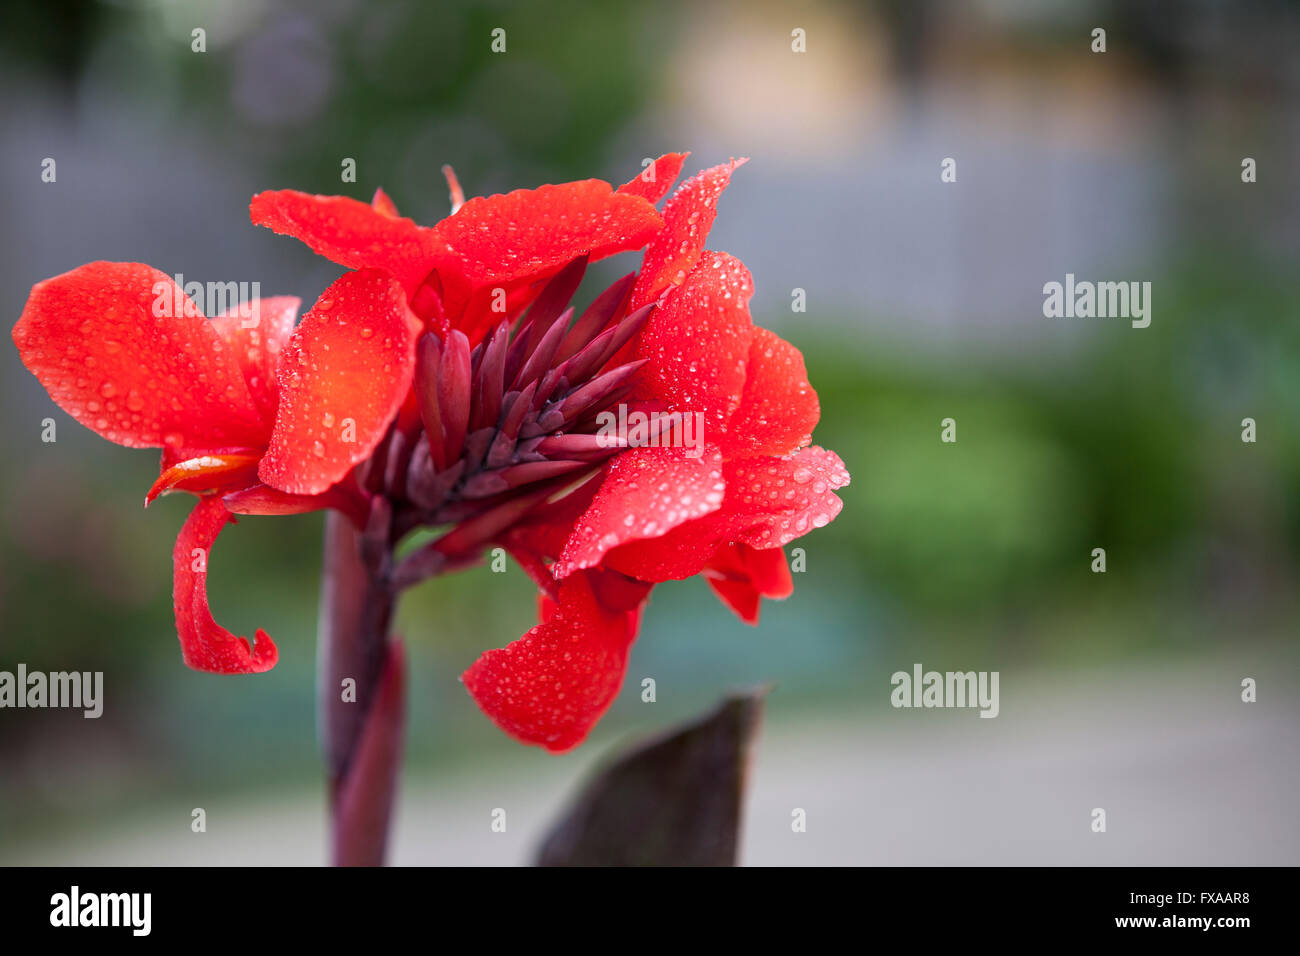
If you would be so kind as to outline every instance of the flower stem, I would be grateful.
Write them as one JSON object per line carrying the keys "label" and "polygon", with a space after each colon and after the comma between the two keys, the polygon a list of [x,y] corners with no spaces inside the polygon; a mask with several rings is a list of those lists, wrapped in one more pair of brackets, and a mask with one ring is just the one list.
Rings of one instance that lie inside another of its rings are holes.
{"label": "flower stem", "polygon": [[328,780],[331,823],[331,862],[340,866],[383,864],[401,757],[405,702],[405,665],[402,644],[389,636],[395,600],[385,569],[367,562],[362,547],[362,536],[340,513],[327,513],[318,634],[317,704],[319,733]]}

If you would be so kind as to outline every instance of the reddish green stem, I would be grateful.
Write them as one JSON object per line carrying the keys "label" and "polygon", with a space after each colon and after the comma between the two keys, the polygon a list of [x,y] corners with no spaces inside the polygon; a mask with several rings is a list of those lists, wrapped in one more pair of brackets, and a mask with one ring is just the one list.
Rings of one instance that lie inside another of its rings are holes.
{"label": "reddish green stem", "polygon": [[400,765],[405,704],[405,665],[402,644],[389,636],[396,597],[384,569],[368,563],[361,548],[362,538],[348,519],[332,511],[327,514],[318,635],[318,728],[328,777],[332,864],[343,866],[383,864]]}

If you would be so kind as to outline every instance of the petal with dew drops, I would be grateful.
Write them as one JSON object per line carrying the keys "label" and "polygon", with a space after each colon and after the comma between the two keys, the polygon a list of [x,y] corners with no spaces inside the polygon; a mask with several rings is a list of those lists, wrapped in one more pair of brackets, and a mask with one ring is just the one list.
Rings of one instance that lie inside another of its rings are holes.
{"label": "petal with dew drops", "polygon": [[212,325],[230,346],[241,369],[247,386],[268,428],[273,425],[278,405],[278,384],[277,373],[281,351],[292,332],[302,300],[292,296],[278,296],[253,300],[212,319]]}
{"label": "petal with dew drops", "polygon": [[592,261],[643,246],[662,226],[663,221],[652,205],[640,196],[614,192],[609,183],[592,179],[471,199],[454,215],[443,220],[432,229],[453,251],[459,260],[462,273],[475,287],[493,284],[504,286],[517,282],[546,278],[586,252]]}
{"label": "petal with dew drops", "polygon": [[366,459],[385,433],[411,387],[418,322],[410,312],[400,286],[391,276],[376,269],[347,273],[326,290],[290,338],[279,364],[280,404],[270,445],[258,471],[263,483],[292,494],[316,495],[342,479],[355,464]]}
{"label": "petal with dew drops", "polygon": [[723,468],[727,491],[721,508],[703,517],[686,523],[657,538],[631,542],[608,553],[605,565],[644,581],[661,581],[687,578],[704,570],[720,545],[739,542],[758,550],[777,548],[802,535],[831,522],[843,506],[835,491],[849,484],[849,474],[835,453],[814,445],[787,457],[756,457],[726,462]]}
{"label": "petal with dew drops", "polygon": [[748,306],[753,290],[751,275],[740,261],[724,253],[706,252],[683,285],[666,295],[643,327],[634,352],[636,358],[649,360],[638,376],[636,397],[661,400],[673,411],[689,414],[702,412],[705,440],[716,441],[742,398],[753,328]]}
{"label": "petal with dew drops", "polygon": [[725,468],[729,502],[723,508],[732,514],[736,532],[731,539],[758,549],[777,548],[817,528],[823,527],[836,517],[843,504],[834,492],[849,485],[850,477],[841,459],[833,452],[818,446],[813,446],[783,458],[750,458],[729,462]]}
{"label": "petal with dew drops", "polygon": [[277,233],[294,237],[307,244],[314,252],[351,269],[377,268],[387,271],[396,277],[408,294],[413,292],[436,265],[445,260],[446,249],[430,229],[416,224],[413,220],[395,215],[395,206],[376,197],[376,206],[343,196],[313,195],[293,190],[259,192],[250,202],[250,218],[254,224],[270,228]]}
{"label": "petal with dew drops", "polygon": [[23,362],[43,384],[54,401],[78,421],[110,441],[130,447],[179,447],[257,446],[265,443],[267,432],[231,348],[169,277],[146,264],[93,262],[35,285],[12,335]]}
{"label": "petal with dew drops", "polygon": [[719,509],[705,516],[678,526],[662,536],[631,541],[608,552],[603,565],[640,580],[651,582],[686,579],[702,572],[722,544],[727,541],[732,527],[731,515]]}
{"label": "petal with dew drops", "polygon": [[718,199],[727,186],[733,171],[748,160],[744,158],[704,170],[682,184],[665,205],[663,230],[646,246],[641,273],[633,293],[631,305],[634,309],[654,300],[670,285],[681,284],[690,273],[703,252],[709,231],[716,217]]}
{"label": "petal with dew drops", "polygon": [[625,675],[628,651],[636,635],[639,611],[613,610],[602,605],[585,573],[571,576],[559,585],[558,602],[543,602],[543,622],[504,648],[487,651],[462,676],[462,681],[479,707],[503,730],[516,739],[559,753],[581,743],[615,698]]}
{"label": "petal with dew drops", "polygon": [[681,524],[709,513],[721,505],[725,491],[721,456],[712,445],[693,458],[689,448],[671,447],[633,448],[618,455],[609,463],[602,483],[586,512],[578,519],[553,570],[557,579],[598,564],[609,550],[629,541],[662,535]]}
{"label": "petal with dew drops", "polygon": [[665,195],[679,176],[685,160],[690,152],[665,154],[647,164],[640,174],[618,188],[617,192],[641,196],[651,203],[655,203]]}
{"label": "petal with dew drops", "polygon": [[799,350],[767,329],[755,327],[749,350],[746,379],[740,403],[727,425],[727,435],[721,443],[727,458],[760,455],[778,456],[789,454],[810,443],[812,433],[820,417],[820,406],[817,394],[809,382],[803,357]]}
{"label": "petal with dew drops", "polygon": [[268,635],[260,629],[255,633],[255,643],[251,649],[247,639],[235,635],[216,624],[210,612],[206,590],[206,577],[211,547],[225,524],[235,521],[218,496],[201,498],[180,531],[173,551],[175,621],[185,664],[196,670],[226,674],[265,672],[274,667],[278,659],[277,648]]}

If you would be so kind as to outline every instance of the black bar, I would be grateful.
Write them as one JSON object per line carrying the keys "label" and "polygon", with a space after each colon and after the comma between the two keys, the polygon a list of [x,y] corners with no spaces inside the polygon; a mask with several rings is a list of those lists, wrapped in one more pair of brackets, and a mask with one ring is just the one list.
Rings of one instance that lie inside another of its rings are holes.
{"label": "black bar", "polygon": [[[919,943],[954,938],[980,947],[1005,940],[1121,938],[1182,944],[1201,938],[1225,943],[1261,931],[1271,936],[1288,930],[1295,873],[1292,868],[1213,868],[1105,869],[1025,868],[896,869],[775,873],[753,869],[708,874],[675,872],[670,876],[593,874],[572,870],[470,870],[454,874],[421,870],[242,869],[12,868],[0,871],[0,922],[7,943],[75,938],[78,944],[149,939],[216,945],[276,938],[287,932],[298,945],[315,942],[338,945],[413,932],[430,947],[455,940],[467,926],[492,937],[531,932],[537,941],[582,940],[598,922],[626,926],[625,945],[642,935],[701,920],[710,932],[739,937],[780,923],[811,938],[841,927],[865,941],[888,929],[911,928]],[[149,932],[141,935],[143,908],[126,910],[120,897],[108,901],[107,914],[118,905],[122,926],[52,926],[71,909],[71,887],[77,886],[82,914],[99,913],[103,894],[149,894]],[[70,905],[59,912],[60,893]]]}

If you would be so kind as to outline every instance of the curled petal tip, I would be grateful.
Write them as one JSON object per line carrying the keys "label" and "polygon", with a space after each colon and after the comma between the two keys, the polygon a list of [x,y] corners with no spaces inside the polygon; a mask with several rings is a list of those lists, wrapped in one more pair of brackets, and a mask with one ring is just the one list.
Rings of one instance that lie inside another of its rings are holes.
{"label": "curled petal tip", "polygon": [[241,454],[216,454],[197,456],[182,461],[164,470],[148,491],[145,500],[145,508],[160,496],[179,491],[189,491],[195,493],[208,493],[246,487],[256,482],[256,474],[260,456],[254,453]]}
{"label": "curled petal tip", "polygon": [[233,634],[215,622],[209,608],[206,586],[206,578],[211,548],[222,528],[234,519],[219,497],[201,498],[182,528],[173,551],[175,622],[185,664],[196,670],[221,674],[260,673],[272,669],[278,660],[278,649],[265,631],[257,630],[251,647],[247,639]]}

